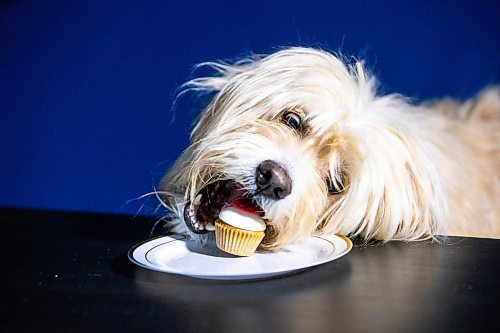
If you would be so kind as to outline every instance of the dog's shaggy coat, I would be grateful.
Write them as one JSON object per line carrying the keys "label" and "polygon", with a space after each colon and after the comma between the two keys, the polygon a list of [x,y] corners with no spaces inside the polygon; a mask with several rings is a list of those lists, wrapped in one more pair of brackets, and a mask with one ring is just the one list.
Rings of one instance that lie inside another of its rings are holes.
{"label": "dog's shaggy coat", "polygon": [[[324,51],[307,48],[289,48],[264,57],[253,57],[234,63],[208,63],[217,73],[213,76],[194,79],[185,85],[185,89],[214,94],[212,100],[202,113],[193,130],[189,146],[164,178],[160,188],[164,200],[174,217],[175,230],[198,238],[185,227],[183,213],[185,204],[191,202],[206,185],[220,179],[235,179],[252,192],[256,192],[255,169],[264,160],[275,160],[287,170],[294,185],[291,194],[280,201],[256,194],[254,199],[264,212],[269,231],[262,248],[278,249],[292,241],[306,237],[315,232],[338,233],[370,239],[411,241],[445,235],[461,235],[487,237],[500,237],[500,90],[495,87],[485,90],[475,99],[462,103],[446,100],[416,105],[400,95],[378,95],[376,80],[366,72],[361,61],[348,64],[339,57]],[[300,129],[292,128],[283,121],[283,113],[295,113],[301,121]],[[328,179],[339,191],[328,193]]]}

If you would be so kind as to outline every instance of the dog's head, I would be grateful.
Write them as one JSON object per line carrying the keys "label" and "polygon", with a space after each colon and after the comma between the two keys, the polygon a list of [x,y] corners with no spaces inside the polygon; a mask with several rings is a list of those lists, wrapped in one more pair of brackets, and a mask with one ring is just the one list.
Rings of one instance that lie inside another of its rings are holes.
{"label": "dog's head", "polygon": [[319,230],[386,239],[417,237],[432,234],[435,225],[430,217],[434,213],[432,203],[436,186],[432,182],[434,178],[423,174],[422,161],[415,156],[411,141],[401,134],[401,127],[408,126],[401,117],[401,111],[410,106],[395,96],[375,97],[375,81],[366,74],[361,63],[346,65],[337,57],[327,52],[303,48],[290,48],[265,57],[248,59],[234,64],[210,64],[217,72],[216,76],[199,78],[188,82],[187,87],[194,90],[213,93],[212,100],[202,113],[192,132],[190,145],[162,181],[162,188],[167,194],[167,204],[177,217],[177,232],[184,228],[191,235],[208,233],[222,206],[238,200],[239,204],[260,211],[268,226],[263,248],[274,249]]}

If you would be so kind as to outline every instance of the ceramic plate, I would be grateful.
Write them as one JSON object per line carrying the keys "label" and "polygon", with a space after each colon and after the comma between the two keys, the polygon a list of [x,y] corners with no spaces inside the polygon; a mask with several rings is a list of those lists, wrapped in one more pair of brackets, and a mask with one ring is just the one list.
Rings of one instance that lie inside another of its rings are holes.
{"label": "ceramic plate", "polygon": [[310,237],[303,243],[290,245],[278,252],[257,252],[249,257],[237,257],[221,251],[216,247],[215,242],[209,242],[205,247],[191,240],[187,240],[182,236],[165,236],[146,241],[135,246],[129,251],[128,256],[132,262],[142,267],[156,271],[184,275],[197,278],[222,280],[257,279],[286,274],[332,261],[348,253],[352,247],[351,241],[343,235],[320,235]]}

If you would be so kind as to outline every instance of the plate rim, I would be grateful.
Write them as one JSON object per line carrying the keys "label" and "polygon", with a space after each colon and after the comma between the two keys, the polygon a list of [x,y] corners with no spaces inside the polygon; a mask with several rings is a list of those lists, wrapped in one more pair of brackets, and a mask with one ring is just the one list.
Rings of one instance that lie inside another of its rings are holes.
{"label": "plate rim", "polygon": [[[274,270],[268,270],[248,275],[240,273],[215,275],[211,274],[207,275],[202,273],[194,274],[173,269],[169,270],[160,269],[158,266],[148,265],[137,260],[134,256],[134,252],[142,246],[148,243],[156,241],[163,238],[171,240],[156,245],[150,248],[146,253],[146,254],[154,248],[173,242],[189,240],[187,236],[182,234],[162,235],[150,238],[140,242],[131,247],[127,253],[127,257],[131,262],[140,267],[157,272],[191,277],[212,280],[251,280],[260,279],[273,276],[285,275],[293,272],[297,272],[333,261],[345,255],[352,250],[353,244],[351,240],[346,236],[339,233],[337,234],[314,234],[309,237],[319,238],[331,243],[334,248],[334,253],[336,246],[328,237],[337,237],[345,243],[346,247],[343,251],[335,255],[331,255],[327,256],[321,260],[311,262],[298,268],[289,268]],[[146,255],[145,258],[147,262]]]}

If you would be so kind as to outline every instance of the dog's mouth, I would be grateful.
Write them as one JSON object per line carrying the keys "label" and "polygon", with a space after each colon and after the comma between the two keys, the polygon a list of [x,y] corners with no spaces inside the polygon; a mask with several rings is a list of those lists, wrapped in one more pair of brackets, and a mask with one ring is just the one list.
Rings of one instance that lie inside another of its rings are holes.
{"label": "dog's mouth", "polygon": [[255,202],[253,194],[241,184],[233,180],[219,180],[205,186],[195,197],[193,202],[188,201],[185,206],[184,211],[184,219],[187,226],[191,231],[197,234],[203,234],[214,230],[214,226],[221,210],[228,206],[236,206],[241,209],[250,212],[261,215],[264,213],[263,209]]}

